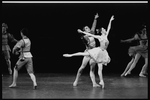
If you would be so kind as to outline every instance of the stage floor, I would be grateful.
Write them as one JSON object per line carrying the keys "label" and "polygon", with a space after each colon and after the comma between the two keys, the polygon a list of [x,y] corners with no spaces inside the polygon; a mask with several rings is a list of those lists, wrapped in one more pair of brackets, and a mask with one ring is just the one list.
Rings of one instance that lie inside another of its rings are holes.
{"label": "stage floor", "polygon": [[[4,74],[2,78],[2,99],[7,99],[5,98],[14,99],[20,98],[23,99],[29,99],[27,98],[34,99],[40,98],[44,99],[48,99],[54,98],[59,99],[63,99],[67,98],[74,99],[78,98],[82,99],[89,99],[93,98],[100,99],[109,99],[107,98],[116,99],[126,99],[130,98],[137,99],[148,99],[148,78],[143,78],[136,75],[131,77],[121,77],[118,75],[111,75],[104,74],[104,76],[105,88],[103,89],[99,87],[95,88],[92,87],[92,84],[89,75],[82,74],[78,85],[77,87],[73,87],[72,84],[74,80],[76,75],[74,74],[62,74],[60,73],[56,74],[40,73],[36,73],[37,82],[38,86],[36,90],[33,90],[32,83],[32,82],[28,74],[24,73],[19,73],[19,76],[17,82],[17,87],[15,88],[9,88],[10,83],[11,85],[12,80],[12,76]],[[96,80],[98,84],[99,81],[98,76],[96,76]]]}

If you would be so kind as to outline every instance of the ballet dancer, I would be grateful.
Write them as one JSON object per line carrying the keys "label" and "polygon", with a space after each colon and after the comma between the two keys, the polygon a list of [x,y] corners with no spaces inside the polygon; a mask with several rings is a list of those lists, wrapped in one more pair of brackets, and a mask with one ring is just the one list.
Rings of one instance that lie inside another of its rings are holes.
{"label": "ballet dancer", "polygon": [[96,35],[88,33],[89,32],[82,31],[79,29],[78,28],[78,32],[91,36],[99,40],[100,46],[98,47],[93,48],[88,50],[84,52],[79,52],[71,54],[63,54],[64,57],[81,56],[88,56],[92,58],[98,65],[98,73],[100,81],[99,83],[102,87],[103,88],[104,88],[104,84],[102,72],[103,66],[104,65],[106,66],[110,61],[111,60],[108,53],[106,49],[107,49],[109,42],[107,38],[111,27],[111,23],[114,19],[114,16],[111,16],[107,29],[107,30],[103,28],[101,28],[101,33],[103,34],[99,35]]}
{"label": "ballet dancer", "polygon": [[[88,56],[84,56],[82,62],[82,63],[79,69],[78,70],[75,80],[73,83],[73,86],[77,86],[78,84],[79,79],[82,73],[84,68],[85,68],[89,61],[90,67],[90,77],[92,81],[93,87],[99,87],[99,86],[96,82],[95,78],[95,74],[94,74],[96,62]],[[82,35],[81,38],[82,39],[84,44],[85,44],[86,48],[86,50],[84,51],[86,51],[95,47],[96,45],[95,39],[92,37],[88,35]],[[83,28],[85,32],[88,32],[92,34],[95,34],[95,30],[97,22],[97,18],[99,17],[98,14],[99,13],[97,13],[94,18],[93,25],[92,23],[92,28],[91,29],[87,26],[86,26]]]}
{"label": "ballet dancer", "polygon": [[13,80],[12,84],[8,87],[13,88],[11,87],[16,87],[17,84],[18,72],[22,66],[26,65],[26,68],[28,73],[30,77],[33,82],[33,89],[36,89],[37,87],[36,78],[34,74],[33,67],[32,55],[30,51],[31,46],[31,42],[30,40],[26,35],[28,32],[26,28],[23,28],[20,32],[22,39],[15,45],[13,49],[13,53],[18,54],[20,53],[19,59],[16,64],[14,68],[13,79]]}
{"label": "ballet dancer", "polygon": [[8,27],[6,23],[2,23],[2,54],[3,54],[8,67],[9,74],[12,75],[11,63],[10,58],[10,54],[11,50],[9,44],[8,43],[9,41],[14,42],[18,43],[17,42],[17,41],[13,36],[13,35],[7,32]]}
{"label": "ballet dancer", "polygon": [[145,64],[143,66],[141,71],[139,75],[141,77],[146,77],[145,75],[147,74],[146,69],[147,71],[148,63],[148,38],[147,36],[146,25],[141,31],[140,33],[134,35],[134,37],[126,40],[121,40],[121,42],[131,42],[135,40],[138,40],[139,41],[139,45],[138,46],[134,46],[129,48],[129,56],[133,57],[132,58],[130,62],[128,64],[126,68],[122,74],[120,75],[123,76],[128,76],[126,75],[131,74],[131,72],[135,67],[138,61],[141,56],[145,59]]}

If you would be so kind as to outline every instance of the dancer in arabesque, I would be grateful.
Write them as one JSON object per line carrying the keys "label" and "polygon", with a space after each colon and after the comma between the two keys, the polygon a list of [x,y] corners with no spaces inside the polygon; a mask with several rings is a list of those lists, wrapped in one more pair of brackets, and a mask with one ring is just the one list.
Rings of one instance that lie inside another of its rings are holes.
{"label": "dancer in arabesque", "polygon": [[79,52],[71,54],[65,54],[62,56],[66,57],[81,56],[88,56],[92,58],[98,65],[98,72],[100,81],[99,83],[102,87],[103,88],[104,88],[104,84],[103,77],[102,73],[103,65],[107,65],[110,61],[111,60],[108,53],[106,49],[107,49],[109,43],[108,38],[107,38],[111,27],[111,23],[114,19],[114,17],[113,15],[110,19],[107,29],[107,30],[103,28],[101,28],[101,33],[102,33],[101,35],[97,35],[91,34],[87,32],[82,31],[79,29],[78,28],[78,32],[91,36],[99,40],[100,46],[98,47],[96,47],[92,49],[88,50],[84,52]]}

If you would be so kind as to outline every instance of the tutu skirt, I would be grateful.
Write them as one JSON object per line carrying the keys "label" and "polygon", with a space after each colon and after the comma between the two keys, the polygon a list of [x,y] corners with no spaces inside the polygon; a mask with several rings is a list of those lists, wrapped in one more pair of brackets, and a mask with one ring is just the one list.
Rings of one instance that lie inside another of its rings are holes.
{"label": "tutu skirt", "polygon": [[91,58],[93,59],[98,63],[102,63],[106,65],[110,62],[110,58],[108,53],[107,50],[103,49],[99,47],[98,47],[88,50],[88,54],[89,53]]}
{"label": "tutu skirt", "polygon": [[128,52],[130,56],[133,56],[138,53],[142,55],[144,57],[148,57],[148,48],[149,47],[140,45],[138,46],[134,46],[129,48]]}

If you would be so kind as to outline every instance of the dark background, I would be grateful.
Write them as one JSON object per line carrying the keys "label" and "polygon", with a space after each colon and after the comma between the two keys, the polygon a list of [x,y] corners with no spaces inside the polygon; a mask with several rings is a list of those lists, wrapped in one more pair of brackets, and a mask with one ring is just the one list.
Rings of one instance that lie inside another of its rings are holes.
{"label": "dark background", "polygon": [[[92,3],[88,4],[82,3],[50,3],[46,4],[32,3],[31,4],[27,3],[20,3],[16,4],[2,3],[2,22],[8,23],[8,32],[14,35],[17,40],[21,39],[20,30],[25,27],[29,30],[29,37],[32,43],[31,50],[32,55],[33,53],[33,60],[35,73],[76,73],[81,64],[83,56],[78,57],[66,58],[62,56],[65,53],[73,53],[85,50],[85,47],[81,39],[77,29],[82,29],[86,25],[90,27],[92,26],[93,20],[96,13],[100,14],[99,15],[96,28],[102,27],[107,28],[107,26],[111,16],[114,15],[115,19],[112,23],[112,26],[108,38],[110,42],[107,50],[111,58],[111,62],[104,68],[103,73],[116,73],[121,74],[124,70],[128,63],[132,59],[128,55],[128,48],[132,45],[136,45],[136,43],[134,42],[130,44],[124,43],[120,43],[120,39],[127,39],[133,37],[133,35],[141,29],[142,24],[147,22],[148,18],[148,3],[115,3],[108,4],[100,3]],[[135,73],[140,73],[141,68],[144,64],[144,59],[141,58],[138,63],[136,67],[132,72]],[[12,68],[18,59],[18,56],[11,54]],[[4,59],[2,59],[2,63],[3,73],[8,73]],[[89,73],[89,65],[85,68],[84,73]],[[20,74],[22,72],[26,72],[25,67],[20,70]],[[11,49],[16,44],[10,43]]]}

